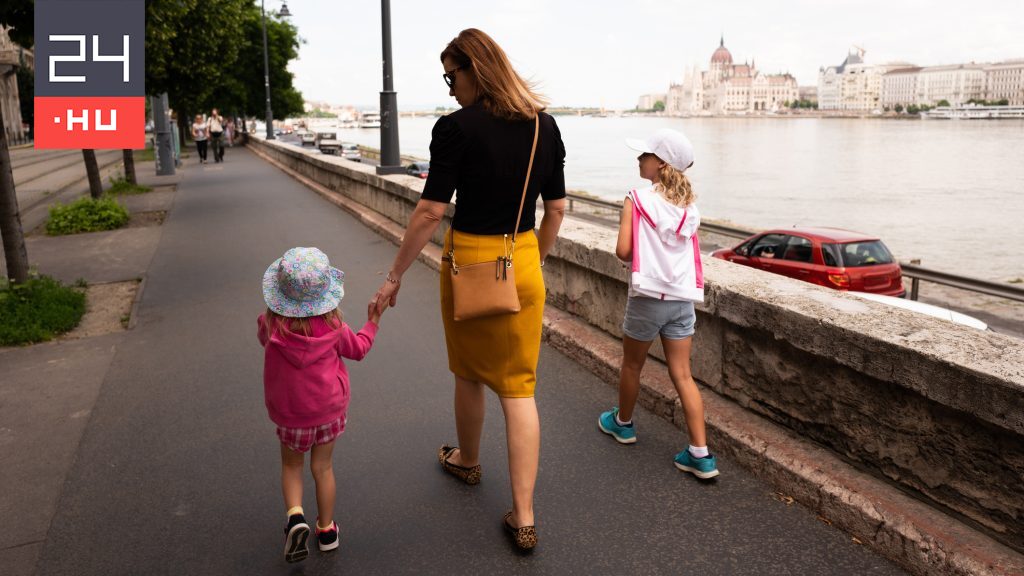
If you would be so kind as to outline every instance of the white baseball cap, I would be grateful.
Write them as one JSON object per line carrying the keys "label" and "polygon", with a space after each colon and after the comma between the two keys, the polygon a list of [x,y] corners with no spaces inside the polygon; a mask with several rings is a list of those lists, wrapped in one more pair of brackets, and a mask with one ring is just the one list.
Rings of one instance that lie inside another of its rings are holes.
{"label": "white baseball cap", "polygon": [[685,172],[694,162],[694,153],[692,145],[688,138],[680,132],[670,129],[661,129],[645,140],[630,138],[625,139],[628,147],[639,152],[655,154],[660,159],[681,172]]}

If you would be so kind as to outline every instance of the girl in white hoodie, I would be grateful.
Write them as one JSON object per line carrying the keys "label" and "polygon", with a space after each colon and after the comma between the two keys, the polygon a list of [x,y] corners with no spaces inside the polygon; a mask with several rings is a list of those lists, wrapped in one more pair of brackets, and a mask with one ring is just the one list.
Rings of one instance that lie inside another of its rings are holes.
{"label": "girl in white hoodie", "polygon": [[693,146],[682,133],[663,128],[646,140],[627,140],[628,146],[642,153],[638,158],[641,177],[652,182],[652,186],[630,191],[623,204],[616,250],[617,257],[631,265],[628,299],[623,327],[623,358],[620,375],[619,406],[601,414],[598,427],[622,444],[636,443],[636,430],[632,418],[639,391],[640,374],[654,339],[660,335],[671,379],[679,395],[685,413],[690,445],[674,457],[675,467],[704,479],[719,475],[716,460],[707,450],[702,397],[691,375],[690,352],[696,317],[693,303],[703,301],[703,277],[697,233],[701,221],[690,182],[684,173],[694,162]]}

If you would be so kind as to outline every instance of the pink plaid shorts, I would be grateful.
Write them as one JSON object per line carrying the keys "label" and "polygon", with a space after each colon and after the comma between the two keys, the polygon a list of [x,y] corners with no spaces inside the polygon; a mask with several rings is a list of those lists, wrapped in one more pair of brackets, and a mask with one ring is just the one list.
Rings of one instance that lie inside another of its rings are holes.
{"label": "pink plaid shorts", "polygon": [[289,428],[277,426],[277,434],[282,444],[299,453],[304,453],[310,450],[313,445],[327,444],[340,436],[344,432],[346,421],[344,416],[329,423],[309,428]]}

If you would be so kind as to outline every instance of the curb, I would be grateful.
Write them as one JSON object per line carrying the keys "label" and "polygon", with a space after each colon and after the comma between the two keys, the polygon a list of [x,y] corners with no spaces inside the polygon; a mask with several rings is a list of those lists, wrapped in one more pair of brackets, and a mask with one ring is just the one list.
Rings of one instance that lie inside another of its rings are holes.
{"label": "curb", "polygon": [[[856,469],[835,454],[747,410],[700,383],[708,435],[718,451],[839,528],[915,575],[1024,575],[1024,556],[939,510],[916,499],[883,480]],[[576,361],[610,385],[617,386],[622,342],[552,306],[545,306],[543,338],[554,347]],[[349,213],[389,241],[400,245],[405,228],[372,210],[297,173],[251,146],[249,150]],[[684,413],[666,370],[646,370],[642,377],[639,403],[685,431]],[[441,248],[430,243],[417,258],[436,271],[440,269]]]}
{"label": "curb", "polygon": [[138,313],[147,280],[148,274],[144,274],[141,278],[129,313],[130,315],[126,330],[130,331],[134,329],[137,323]]}

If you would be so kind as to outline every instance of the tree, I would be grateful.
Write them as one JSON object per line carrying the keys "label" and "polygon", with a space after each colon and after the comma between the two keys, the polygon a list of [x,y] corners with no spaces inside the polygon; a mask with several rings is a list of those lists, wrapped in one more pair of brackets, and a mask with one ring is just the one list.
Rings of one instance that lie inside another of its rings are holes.
{"label": "tree", "polygon": [[134,151],[131,149],[123,149],[123,159],[125,171],[125,177],[128,182],[133,185],[137,185],[137,178],[134,163]]}
{"label": "tree", "polygon": [[917,115],[920,111],[920,107],[914,104],[910,104],[906,109],[908,114],[913,115]]}
{"label": "tree", "polygon": [[102,197],[103,191],[102,183],[99,169],[95,154],[95,150],[89,149],[82,149],[89,184],[91,197],[95,199]]}
{"label": "tree", "polygon": [[[171,108],[177,111],[181,143],[194,113],[217,108],[227,114],[240,113],[250,116],[262,116],[265,110],[265,98],[261,9],[253,0],[219,0],[215,3],[196,0],[146,0],[147,17],[146,38],[146,87],[151,94],[168,93]],[[303,111],[302,95],[292,86],[293,75],[287,70],[288,62],[297,58],[300,41],[294,26],[269,14],[266,19],[271,93],[274,115],[279,120]]]}
{"label": "tree", "polygon": [[654,103],[653,110],[656,112],[663,112],[665,109],[665,105],[664,101],[659,100]]}
{"label": "tree", "polygon": [[146,89],[154,95],[167,91],[171,108],[177,111],[180,138],[183,145],[185,132],[192,114],[203,109],[211,93],[224,82],[224,76],[236,64],[243,11],[253,7],[252,0],[219,0],[215,3],[196,0],[147,0],[146,53]]}
{"label": "tree", "polygon": [[7,276],[15,283],[25,283],[28,279],[29,267],[27,254],[18,206],[11,162],[8,148],[5,124],[1,108],[0,110],[0,230],[7,269]]}
{"label": "tree", "polygon": [[902,104],[896,104],[893,109],[897,114],[901,114],[903,112],[904,108]]}
{"label": "tree", "polygon": [[950,105],[949,101],[945,99],[941,99],[936,105],[936,106],[943,107],[950,107]]}

